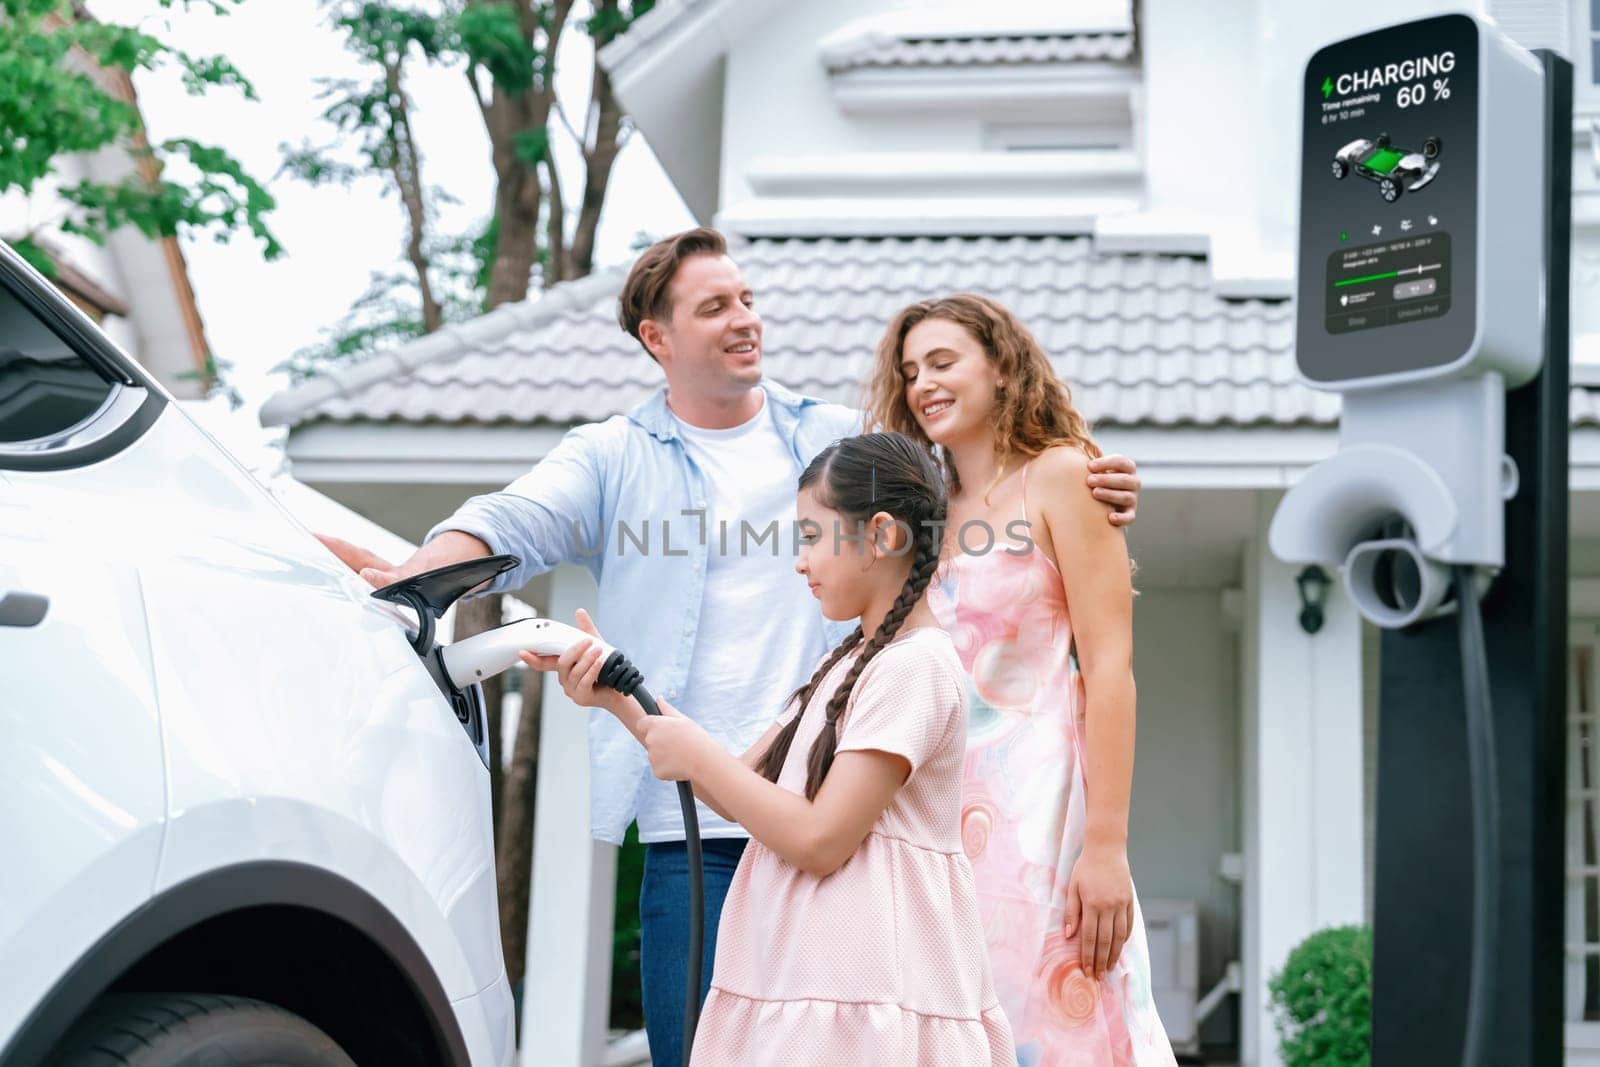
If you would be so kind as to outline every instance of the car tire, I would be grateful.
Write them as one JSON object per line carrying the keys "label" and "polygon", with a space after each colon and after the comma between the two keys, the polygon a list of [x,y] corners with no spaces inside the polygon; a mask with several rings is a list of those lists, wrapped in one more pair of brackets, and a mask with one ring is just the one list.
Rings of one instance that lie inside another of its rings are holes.
{"label": "car tire", "polygon": [[1344,160],[1338,159],[1334,159],[1332,166],[1332,172],[1335,179],[1342,180],[1348,175],[1349,171],[1348,165]]}
{"label": "car tire", "polygon": [[1393,178],[1384,178],[1379,184],[1379,193],[1387,203],[1394,203],[1400,198],[1403,192],[1403,186]]}
{"label": "car tire", "polygon": [[52,1067],[197,1067],[222,1062],[243,1066],[255,1064],[288,1067],[354,1067],[354,1062],[331,1038],[303,1018],[267,1002],[242,997],[201,994],[111,994],[100,998],[74,1027],[49,1061]]}
{"label": "car tire", "polygon": [[1442,147],[1442,143],[1438,137],[1429,137],[1424,142],[1422,148],[1422,154],[1425,159],[1431,160],[1437,158],[1441,151]]}

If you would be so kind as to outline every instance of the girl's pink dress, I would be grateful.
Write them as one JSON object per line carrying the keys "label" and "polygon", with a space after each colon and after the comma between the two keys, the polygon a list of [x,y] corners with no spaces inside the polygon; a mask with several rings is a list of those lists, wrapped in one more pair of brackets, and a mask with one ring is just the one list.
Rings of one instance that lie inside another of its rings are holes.
{"label": "girl's pink dress", "polygon": [[[1016,1059],[1009,1026],[997,1003],[985,955],[971,868],[962,850],[959,824],[962,757],[966,723],[965,685],[960,663],[944,630],[934,626],[905,629],[864,668],[839,723],[838,752],[881,749],[907,758],[913,772],[853,855],[835,873],[819,878],[793,866],[752,839],[734,876],[721,917],[712,985],[693,1044],[693,1065],[944,1065],[1014,1067]],[[808,702],[778,783],[803,795],[808,752],[823,723],[825,704],[857,657],[852,652],[831,669]]]}
{"label": "girl's pink dress", "polygon": [[1021,1067],[1173,1067],[1175,1059],[1154,1003],[1143,920],[1136,899],[1133,928],[1118,962],[1102,981],[1087,976],[1079,964],[1079,939],[1062,934],[1065,899],[1072,869],[1083,849],[1085,824],[1084,687],[1072,661],[1072,628],[1061,575],[1035,544],[1026,554],[1000,530],[992,552],[968,555],[958,547],[937,571],[928,595],[930,607],[953,638],[968,683],[969,718],[961,829],[965,852],[972,863],[996,991],[1012,1027]]}

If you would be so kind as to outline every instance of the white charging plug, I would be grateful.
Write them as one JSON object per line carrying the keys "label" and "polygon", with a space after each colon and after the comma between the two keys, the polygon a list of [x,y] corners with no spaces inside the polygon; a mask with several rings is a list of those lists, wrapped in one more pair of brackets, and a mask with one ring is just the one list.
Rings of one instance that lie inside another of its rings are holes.
{"label": "white charging plug", "polygon": [[576,627],[550,619],[534,618],[514,622],[442,647],[439,651],[446,672],[452,684],[459,689],[500,673],[519,662],[519,653],[525,650],[544,655],[558,655],[580,641],[588,640],[602,649],[602,662],[614,651],[613,647]]}

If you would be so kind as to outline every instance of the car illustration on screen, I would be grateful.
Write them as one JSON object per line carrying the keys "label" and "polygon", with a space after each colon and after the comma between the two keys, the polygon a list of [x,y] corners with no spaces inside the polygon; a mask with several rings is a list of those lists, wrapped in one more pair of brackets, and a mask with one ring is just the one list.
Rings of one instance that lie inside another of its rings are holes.
{"label": "car illustration on screen", "polygon": [[1342,180],[1353,172],[1377,184],[1379,193],[1386,202],[1394,203],[1406,192],[1419,191],[1433,181],[1439,170],[1438,157],[1442,147],[1439,137],[1430,137],[1424,140],[1420,151],[1393,146],[1388,133],[1380,133],[1375,140],[1357,139],[1339,148],[1331,167],[1333,177]]}

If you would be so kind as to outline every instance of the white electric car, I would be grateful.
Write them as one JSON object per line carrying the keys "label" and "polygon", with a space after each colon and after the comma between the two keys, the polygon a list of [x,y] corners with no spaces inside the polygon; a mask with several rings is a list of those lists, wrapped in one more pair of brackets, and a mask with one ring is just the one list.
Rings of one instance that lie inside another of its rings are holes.
{"label": "white electric car", "polygon": [[131,360],[7,247],[0,243],[0,1064],[505,1065],[512,1060],[513,1014],[500,948],[481,704],[448,700],[409,643],[401,613],[379,602]]}

